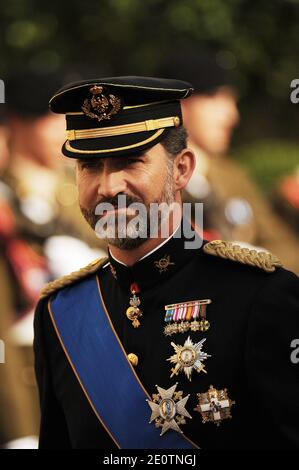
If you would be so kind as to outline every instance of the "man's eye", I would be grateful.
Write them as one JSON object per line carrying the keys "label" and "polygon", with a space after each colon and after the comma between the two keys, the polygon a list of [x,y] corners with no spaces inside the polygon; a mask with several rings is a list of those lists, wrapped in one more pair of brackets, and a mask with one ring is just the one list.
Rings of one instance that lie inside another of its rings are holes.
{"label": "man's eye", "polygon": [[144,161],[140,158],[141,159],[137,158],[130,158],[126,161],[129,163],[143,162]]}
{"label": "man's eye", "polygon": [[87,161],[85,162],[81,162],[80,164],[80,168],[83,169],[91,170],[94,169],[98,169],[100,167],[101,163],[97,161]]}

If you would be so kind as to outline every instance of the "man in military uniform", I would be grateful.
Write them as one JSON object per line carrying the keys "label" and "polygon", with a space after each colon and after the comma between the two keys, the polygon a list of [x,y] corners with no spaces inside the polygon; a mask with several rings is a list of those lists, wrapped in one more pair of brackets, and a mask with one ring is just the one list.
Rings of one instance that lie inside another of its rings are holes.
{"label": "man in military uniform", "polygon": [[[186,217],[171,209],[175,203],[181,207],[181,192],[188,183],[195,166],[194,154],[186,146],[186,134],[182,124],[180,101],[193,91],[187,82],[141,77],[117,77],[74,83],[58,91],[50,101],[52,111],[67,114],[67,139],[62,149],[65,156],[77,159],[77,178],[81,209],[89,224],[108,239],[108,256],[44,287],[35,315],[35,353],[42,414],[40,436],[40,448],[101,448],[182,449],[198,448],[299,448],[298,380],[296,366],[290,359],[292,339],[298,335],[299,282],[297,276],[282,268],[278,259],[268,253],[249,250],[221,241],[205,242],[191,226]],[[134,211],[130,203],[143,203],[146,212],[140,224],[149,219],[150,203],[164,203],[170,208],[159,218],[154,239],[145,227],[138,238],[132,224]],[[130,204],[119,207],[119,196],[125,196]],[[105,214],[98,209],[101,204],[110,204]],[[170,228],[170,237],[161,231],[168,223]],[[107,221],[106,233],[101,223],[105,216]],[[112,231],[115,214],[117,233]]]}

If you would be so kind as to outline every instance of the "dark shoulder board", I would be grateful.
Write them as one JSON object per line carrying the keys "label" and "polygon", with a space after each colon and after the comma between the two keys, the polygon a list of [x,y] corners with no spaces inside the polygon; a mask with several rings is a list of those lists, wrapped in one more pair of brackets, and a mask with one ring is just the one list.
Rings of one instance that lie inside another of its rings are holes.
{"label": "dark shoulder board", "polygon": [[66,286],[68,286],[88,276],[89,275],[94,273],[104,265],[108,260],[108,258],[100,258],[93,261],[86,266],[77,271],[71,273],[53,281],[45,285],[42,289],[40,293],[40,298],[44,298],[50,295],[56,291]]}
{"label": "dark shoulder board", "polygon": [[204,245],[203,250],[206,254],[217,256],[222,258],[248,265],[260,268],[269,273],[275,271],[277,267],[282,267],[282,264],[278,258],[269,252],[263,251],[258,251],[254,249],[243,248],[238,245],[231,242],[224,241],[220,240],[214,240]]}

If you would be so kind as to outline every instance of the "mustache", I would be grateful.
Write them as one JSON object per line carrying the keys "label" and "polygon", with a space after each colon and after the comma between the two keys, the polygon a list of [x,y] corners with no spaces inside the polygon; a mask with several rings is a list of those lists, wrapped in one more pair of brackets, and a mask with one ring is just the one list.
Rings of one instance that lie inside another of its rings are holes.
{"label": "mustache", "polygon": [[127,208],[130,204],[135,203],[143,203],[143,201],[141,198],[134,196],[128,195],[121,193],[120,193],[115,196],[108,198],[103,198],[96,203],[93,209],[94,213],[96,209],[99,204],[109,204],[113,206],[113,208],[117,208],[119,204],[119,199],[118,201],[119,196],[125,196],[125,205],[122,204],[122,207],[126,207]]}

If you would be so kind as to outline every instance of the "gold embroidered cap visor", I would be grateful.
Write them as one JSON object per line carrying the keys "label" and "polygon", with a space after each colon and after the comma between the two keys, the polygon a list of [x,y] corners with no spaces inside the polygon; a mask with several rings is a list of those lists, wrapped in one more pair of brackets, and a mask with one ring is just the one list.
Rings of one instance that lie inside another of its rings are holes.
{"label": "gold embroidered cap visor", "polygon": [[171,128],[182,125],[182,117],[180,105],[180,100],[190,95],[193,90],[189,83],[176,80],[145,77],[118,77],[114,78],[97,79],[74,83],[66,86],[57,92],[50,100],[50,107],[53,112],[66,114],[66,141],[62,148],[62,152],[65,156],[78,159],[97,157],[103,157],[120,156],[135,153],[139,153],[153,146],[163,139]]}

